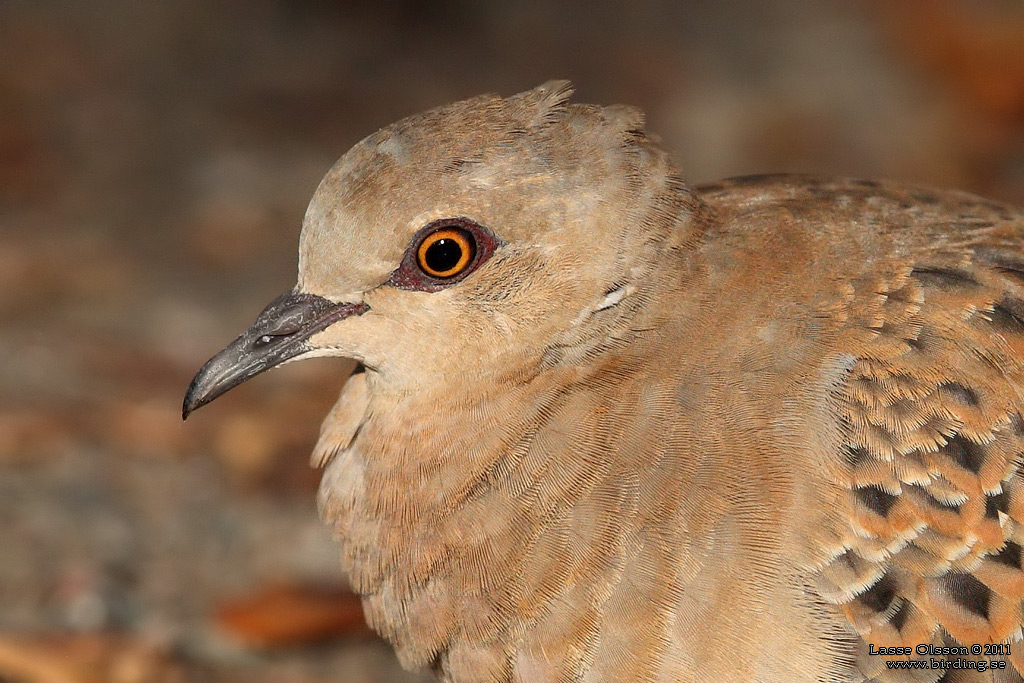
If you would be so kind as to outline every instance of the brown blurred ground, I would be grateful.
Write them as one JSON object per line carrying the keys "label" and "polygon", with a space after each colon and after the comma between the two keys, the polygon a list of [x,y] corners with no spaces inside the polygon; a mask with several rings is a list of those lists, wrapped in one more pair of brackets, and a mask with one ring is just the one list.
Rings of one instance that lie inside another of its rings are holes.
{"label": "brown blurred ground", "polygon": [[719,0],[428,2],[221,0],[65,2],[0,0],[0,681],[266,681],[405,681],[386,647],[367,637],[352,615],[328,535],[315,518],[316,475],[306,462],[318,425],[346,376],[344,362],[308,361],[250,382],[182,426],[179,415],[182,392],[199,364],[249,323],[265,302],[294,283],[296,240],[306,200],[329,165],[356,140],[402,115],[486,90],[510,94],[554,77],[573,78],[581,100],[641,104],[691,181],[752,172],[803,171],[884,177],[957,187],[1024,204],[1024,4],[1010,0],[909,0],[890,2]]}

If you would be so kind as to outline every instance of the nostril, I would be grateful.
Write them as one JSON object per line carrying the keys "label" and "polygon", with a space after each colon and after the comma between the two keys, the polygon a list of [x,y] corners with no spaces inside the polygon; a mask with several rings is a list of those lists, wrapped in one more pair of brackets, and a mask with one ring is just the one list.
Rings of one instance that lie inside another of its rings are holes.
{"label": "nostril", "polygon": [[284,317],[278,321],[271,321],[276,323],[263,334],[255,338],[252,344],[252,348],[260,348],[268,345],[278,338],[293,336],[302,330],[302,323],[301,312],[293,312],[290,316]]}
{"label": "nostril", "polygon": [[270,344],[276,335],[262,335],[254,340],[253,345],[252,343],[253,348],[260,348],[269,344]]}

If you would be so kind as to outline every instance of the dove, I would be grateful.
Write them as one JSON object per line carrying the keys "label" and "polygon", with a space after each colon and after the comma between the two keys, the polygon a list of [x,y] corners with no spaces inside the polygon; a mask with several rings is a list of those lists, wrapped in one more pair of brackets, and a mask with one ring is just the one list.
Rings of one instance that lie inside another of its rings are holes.
{"label": "dove", "polygon": [[443,681],[1020,681],[1024,666],[1022,599],[1024,595],[1024,211],[969,194],[879,181],[760,175],[691,187],[633,107],[572,104],[570,84],[558,80],[510,97],[481,96],[414,115],[366,137],[340,159],[318,186],[303,220],[296,287],[269,304],[251,327],[203,366],[185,394],[184,416],[269,367],[313,356],[342,356],[359,364],[323,424],[312,461],[323,469],[318,508],[339,541],[342,566],[362,599],[368,623],[392,643],[404,667],[431,670]]}

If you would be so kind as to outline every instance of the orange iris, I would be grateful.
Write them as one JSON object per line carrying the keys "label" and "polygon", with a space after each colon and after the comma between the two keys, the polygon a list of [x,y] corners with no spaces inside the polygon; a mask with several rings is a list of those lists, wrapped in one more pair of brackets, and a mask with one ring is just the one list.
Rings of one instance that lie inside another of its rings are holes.
{"label": "orange iris", "polygon": [[417,249],[417,262],[422,271],[431,277],[440,278],[448,278],[458,275],[470,264],[475,253],[475,246],[472,234],[461,228],[444,228],[429,234],[421,242]]}

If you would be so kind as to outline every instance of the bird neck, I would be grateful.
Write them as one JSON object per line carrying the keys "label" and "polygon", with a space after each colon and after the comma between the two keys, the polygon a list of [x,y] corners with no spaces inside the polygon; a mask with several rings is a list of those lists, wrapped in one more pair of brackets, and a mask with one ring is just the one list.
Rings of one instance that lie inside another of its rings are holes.
{"label": "bird neck", "polygon": [[[352,444],[332,461],[324,478],[350,483],[321,490],[342,545],[343,562],[355,589],[363,595],[369,624],[394,643],[406,666],[427,666],[443,653],[475,649],[497,658],[485,643],[527,639],[532,626],[550,617],[558,601],[599,605],[620,581],[625,567],[641,550],[640,530],[645,513],[640,505],[637,462],[656,442],[637,442],[622,414],[643,398],[639,378],[630,379],[643,363],[621,350],[606,349],[584,367],[557,362],[532,373],[513,373],[470,394],[396,396],[370,381],[367,415]],[[647,423],[654,431],[670,411],[660,410]]]}

